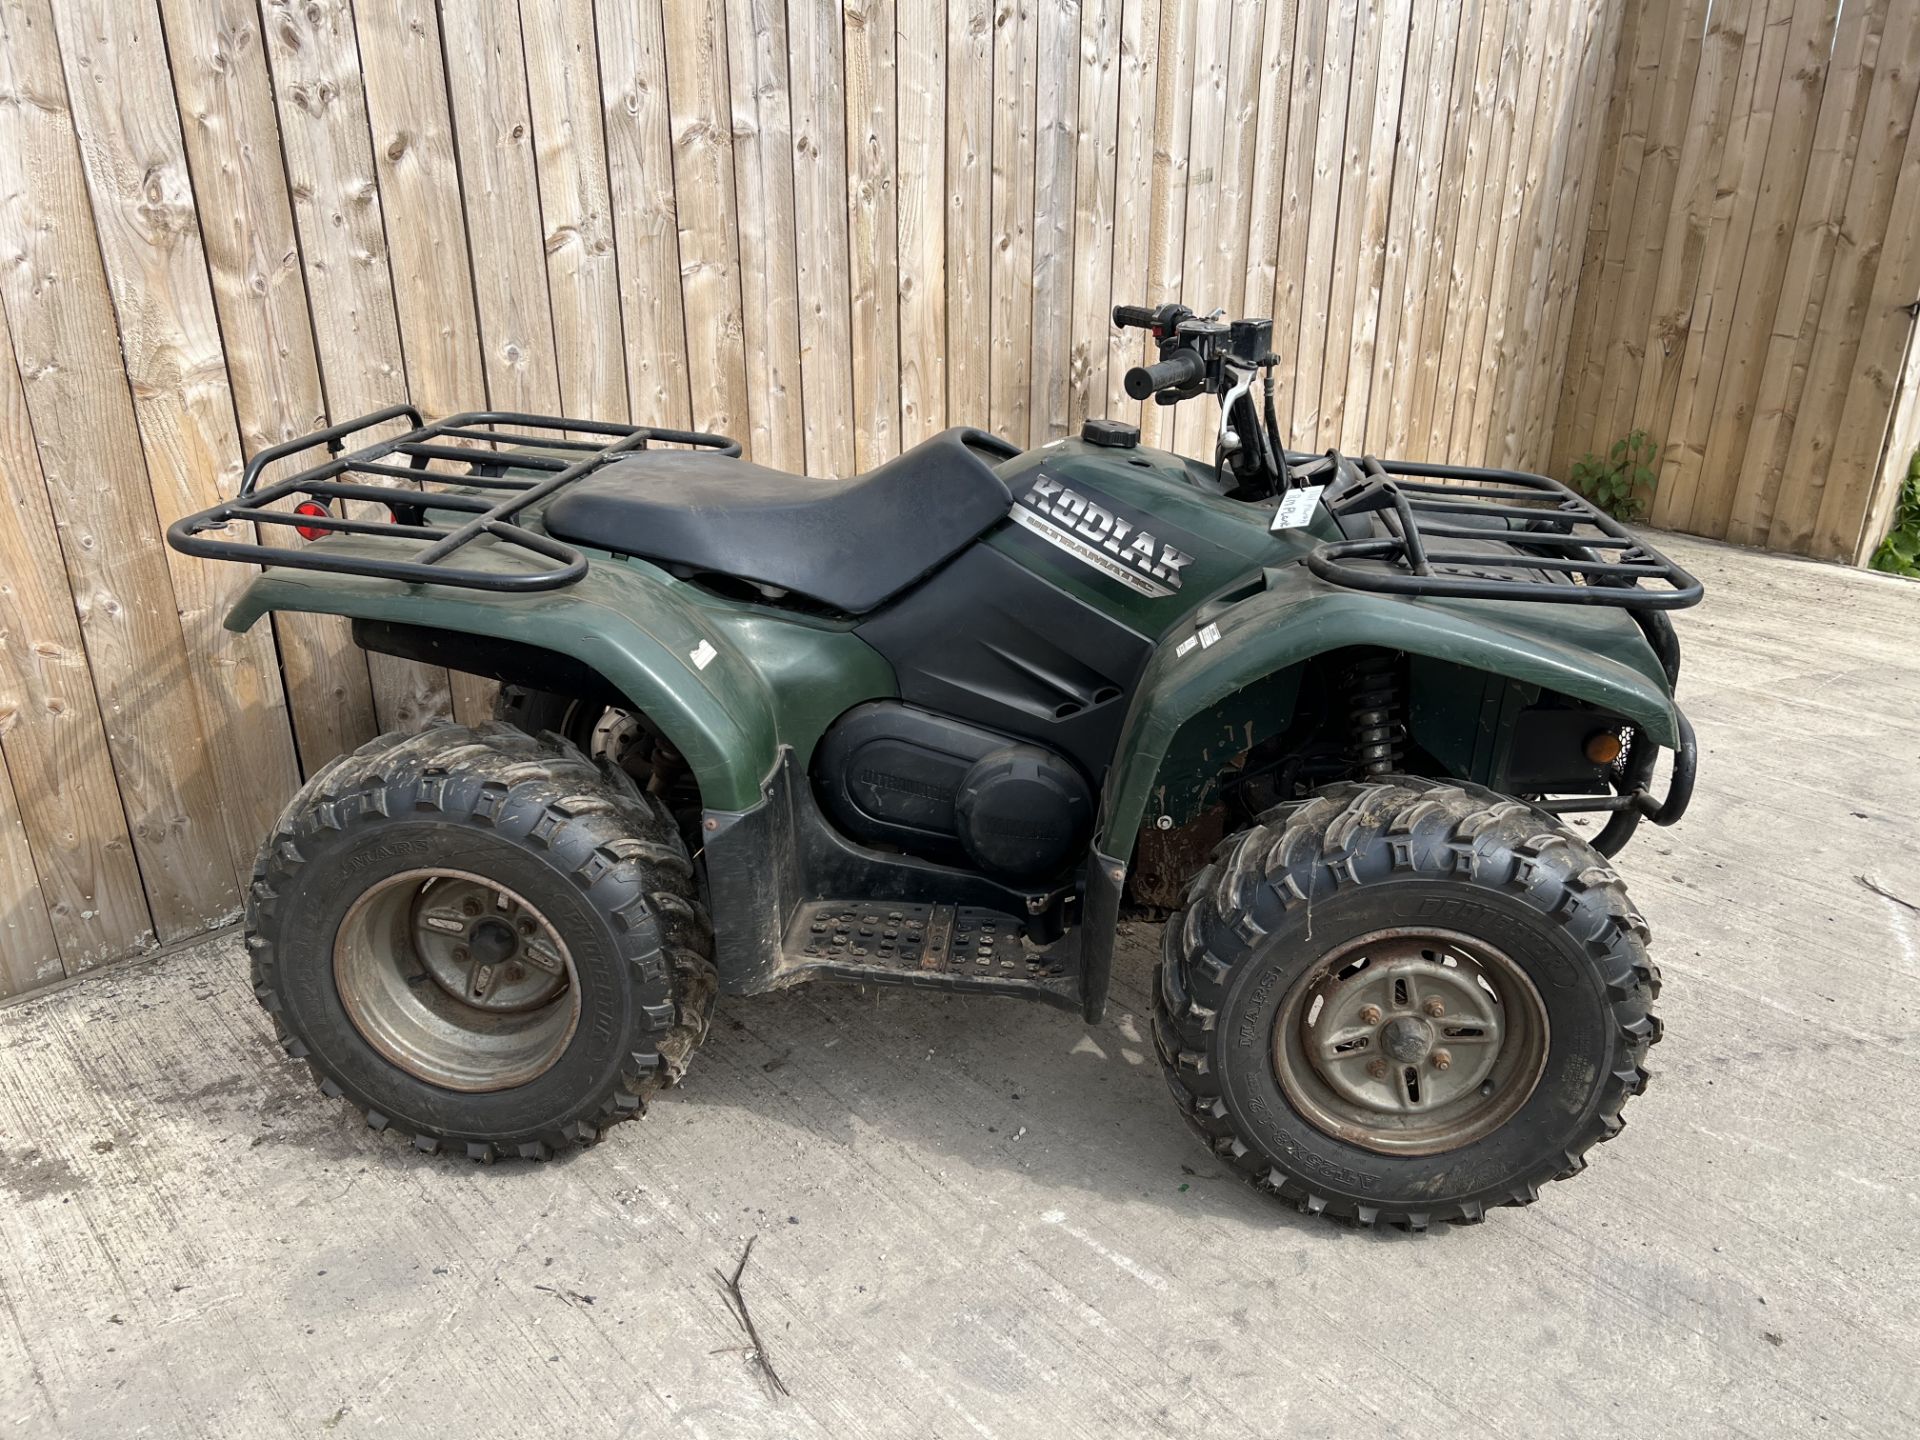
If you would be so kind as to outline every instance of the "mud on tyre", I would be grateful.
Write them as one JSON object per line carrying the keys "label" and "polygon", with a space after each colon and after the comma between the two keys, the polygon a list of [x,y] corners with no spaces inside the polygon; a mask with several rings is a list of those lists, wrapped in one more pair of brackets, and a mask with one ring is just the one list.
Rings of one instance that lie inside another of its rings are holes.
{"label": "mud on tyre", "polygon": [[1250,1180],[1312,1214],[1423,1230],[1431,1221],[1477,1222],[1489,1207],[1531,1203],[1544,1183],[1579,1171],[1591,1146],[1619,1132],[1623,1104],[1646,1087],[1645,1055],[1661,1031],[1650,1009],[1659,979],[1646,954],[1647,928],[1603,858],[1546,813],[1472,785],[1395,776],[1330,786],[1303,802],[1281,807],[1222,844],[1166,927],[1155,995],[1155,1043],[1180,1110],[1205,1143]]}
{"label": "mud on tyre", "polygon": [[569,1144],[591,1143],[607,1125],[641,1111],[648,1095],[678,1079],[707,1030],[716,987],[710,924],[696,897],[689,858],[669,816],[615,767],[593,763],[565,740],[498,723],[383,736],[318,772],[289,804],[256,863],[247,912],[254,985],[288,1055],[307,1062],[324,1092],[351,1100],[375,1129],[396,1128],[425,1150],[454,1147],[479,1160],[508,1154],[540,1159]]}

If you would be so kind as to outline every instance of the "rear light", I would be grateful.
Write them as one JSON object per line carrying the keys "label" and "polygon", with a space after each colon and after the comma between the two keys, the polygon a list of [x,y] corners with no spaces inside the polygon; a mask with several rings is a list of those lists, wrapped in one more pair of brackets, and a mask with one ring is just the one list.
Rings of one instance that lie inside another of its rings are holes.
{"label": "rear light", "polygon": [[[325,505],[317,501],[309,499],[298,503],[294,508],[294,514],[312,517],[331,517],[331,512]],[[309,541],[319,540],[330,533],[328,528],[298,525],[296,529],[303,538]]]}

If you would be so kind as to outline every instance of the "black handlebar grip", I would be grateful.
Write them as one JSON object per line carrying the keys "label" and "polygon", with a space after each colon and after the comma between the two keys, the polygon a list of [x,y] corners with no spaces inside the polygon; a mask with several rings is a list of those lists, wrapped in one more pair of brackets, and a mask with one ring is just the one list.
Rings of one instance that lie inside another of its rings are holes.
{"label": "black handlebar grip", "polygon": [[1207,369],[1203,360],[1193,350],[1179,350],[1170,358],[1148,366],[1137,366],[1128,370],[1124,379],[1125,392],[1134,400],[1144,400],[1161,390],[1180,387],[1198,382],[1204,378]]}
{"label": "black handlebar grip", "polygon": [[1155,322],[1155,311],[1149,307],[1126,305],[1115,305],[1112,311],[1112,320],[1117,327],[1128,328],[1152,328]]}

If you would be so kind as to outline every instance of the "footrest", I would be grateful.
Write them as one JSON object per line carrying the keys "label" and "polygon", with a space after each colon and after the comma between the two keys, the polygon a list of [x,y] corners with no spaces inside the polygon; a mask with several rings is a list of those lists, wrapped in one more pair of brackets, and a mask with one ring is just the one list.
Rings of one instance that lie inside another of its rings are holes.
{"label": "footrest", "polygon": [[803,903],[794,912],[784,943],[788,967],[800,972],[824,972],[841,979],[1024,996],[1077,1006],[1079,976],[1070,958],[1027,948],[1017,916],[982,908],[830,899]]}

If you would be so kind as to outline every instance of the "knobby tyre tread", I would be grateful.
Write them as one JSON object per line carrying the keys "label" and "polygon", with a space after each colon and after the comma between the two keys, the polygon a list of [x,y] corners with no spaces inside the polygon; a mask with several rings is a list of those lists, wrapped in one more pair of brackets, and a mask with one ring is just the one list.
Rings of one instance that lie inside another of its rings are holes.
{"label": "knobby tyre tread", "polygon": [[[473,727],[450,725],[381,736],[319,770],[289,804],[256,860],[249,889],[247,927],[254,992],[272,1019],[283,1051],[306,1064],[323,1093],[355,1103],[373,1129],[395,1129],[424,1152],[452,1148],[483,1162],[510,1155],[542,1160],[565,1148],[594,1143],[608,1126],[642,1112],[650,1096],[679,1079],[708,1030],[717,986],[710,921],[699,899],[688,854],[669,814],[618,768],[594,762],[557,734],[536,735],[497,720]],[[289,938],[281,933],[283,901],[306,881],[309,856],[357,830],[397,819],[429,821],[492,833],[540,854],[561,871],[616,936],[634,1002],[630,1048],[609,1075],[563,1119],[510,1137],[464,1135],[398,1118],[372,1101],[341,1067],[331,1065],[290,1021],[281,956]]]}
{"label": "knobby tyre tread", "polygon": [[[1189,882],[1183,907],[1166,923],[1154,997],[1154,1040],[1171,1091],[1185,1121],[1211,1150],[1251,1183],[1308,1213],[1356,1223],[1422,1230],[1433,1222],[1476,1223],[1494,1206],[1530,1204],[1545,1183],[1580,1172],[1591,1148],[1621,1132],[1623,1105],[1648,1086],[1647,1053],[1662,1031],[1650,1008],[1659,991],[1659,972],[1645,954],[1650,932],[1606,859],[1544,812],[1476,785],[1394,775],[1379,782],[1340,783],[1264,814],[1256,824],[1221,843],[1209,864]],[[1602,982],[1615,1056],[1581,1125],[1554,1151],[1492,1190],[1429,1203],[1373,1203],[1323,1183],[1301,1165],[1252,1143],[1229,1109],[1221,1074],[1222,1046],[1217,1022],[1236,974],[1254,957],[1262,939],[1314,905],[1389,876],[1450,880],[1505,894],[1566,929]]]}

